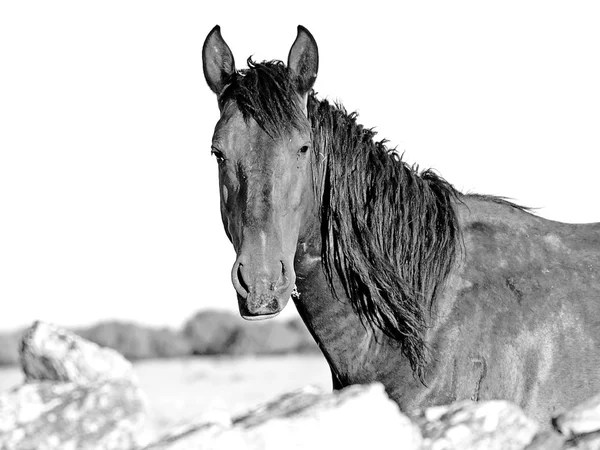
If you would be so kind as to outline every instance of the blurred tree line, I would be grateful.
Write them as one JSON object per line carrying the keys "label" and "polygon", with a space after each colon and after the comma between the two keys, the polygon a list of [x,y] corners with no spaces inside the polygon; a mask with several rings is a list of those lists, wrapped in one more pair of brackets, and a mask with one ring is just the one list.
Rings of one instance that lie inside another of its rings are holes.
{"label": "blurred tree line", "polygon": [[[287,321],[269,320],[262,322],[247,322],[235,313],[209,310],[198,313],[185,322],[184,326],[179,330],[149,327],[129,322],[115,321],[104,321],[89,327],[74,329],[75,333],[101,346],[115,349],[128,359],[132,361],[151,358],[168,358],[198,355],[244,355],[310,353],[320,352],[305,326],[299,319]],[[18,363],[22,331],[0,333],[0,365],[12,365]]]}

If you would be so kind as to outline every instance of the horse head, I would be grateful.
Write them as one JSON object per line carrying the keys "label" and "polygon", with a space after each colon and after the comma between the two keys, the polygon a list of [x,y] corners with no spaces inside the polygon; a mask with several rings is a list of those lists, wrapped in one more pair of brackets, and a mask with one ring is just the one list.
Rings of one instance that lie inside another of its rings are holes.
{"label": "horse head", "polygon": [[318,52],[315,40],[305,27],[298,26],[298,34],[289,52],[287,67],[278,62],[256,64],[248,59],[249,69],[237,71],[232,53],[217,26],[208,34],[203,47],[203,70],[208,85],[217,96],[220,118],[215,128],[212,143],[212,154],[216,157],[219,175],[221,215],[225,230],[236,251],[237,256],[230,275],[237,294],[240,315],[247,320],[270,318],[278,314],[287,304],[295,284],[294,258],[305,215],[309,212],[311,194],[311,128],[307,113],[307,98],[316,79],[318,64]]}

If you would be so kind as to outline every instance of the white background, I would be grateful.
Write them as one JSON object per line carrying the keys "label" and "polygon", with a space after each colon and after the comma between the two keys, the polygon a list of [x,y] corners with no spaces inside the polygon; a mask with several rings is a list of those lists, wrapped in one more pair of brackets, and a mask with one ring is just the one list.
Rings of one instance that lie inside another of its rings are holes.
{"label": "white background", "polygon": [[222,2],[122,1],[0,2],[0,328],[15,328],[40,318],[64,325],[86,324],[109,317],[157,325],[178,326],[200,308],[215,307],[234,310],[238,307],[228,275],[235,256],[219,221],[216,164],[210,156],[211,134],[219,114],[214,96],[204,82],[200,51],[206,34],[218,22],[240,69],[251,54],[257,60],[286,58],[298,24],[306,25],[320,46],[320,71],[316,89],[322,97],[341,101],[349,111],[358,110],[361,122],[376,129],[405,155],[406,161],[435,169],[459,189],[506,196],[528,206],[539,207],[538,215],[571,223],[600,221],[597,156],[600,148],[600,6],[594,1],[410,2],[295,2],[293,8],[282,2],[239,1]]}

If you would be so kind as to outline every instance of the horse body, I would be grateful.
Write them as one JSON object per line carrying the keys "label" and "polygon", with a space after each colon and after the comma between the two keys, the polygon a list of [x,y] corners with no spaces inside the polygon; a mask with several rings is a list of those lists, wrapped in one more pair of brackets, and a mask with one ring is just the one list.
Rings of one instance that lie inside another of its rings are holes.
{"label": "horse body", "polygon": [[[478,200],[469,201],[467,196],[466,206],[459,207],[465,246],[465,257],[449,280],[446,295],[441,296],[440,305],[449,313],[438,316],[437,327],[448,341],[449,350],[460,356],[459,362],[481,371],[476,399],[509,398],[540,419],[547,418],[553,409],[570,406],[600,390],[600,355],[597,349],[600,338],[600,224],[588,225],[564,224],[543,219],[511,206]],[[460,336],[450,336],[451,322],[459,324]]]}
{"label": "horse body", "polygon": [[573,405],[600,390],[600,224],[574,225],[545,220],[501,198],[461,194],[432,171],[417,172],[374,138],[374,133],[356,123],[356,116],[317,98],[311,91],[318,67],[317,43],[302,26],[289,54],[287,68],[280,63],[250,64],[250,69],[237,73],[230,51],[216,26],[207,38],[203,51],[205,77],[218,98],[221,115],[213,140],[213,151],[219,162],[221,212],[225,229],[238,255],[231,272],[241,314],[248,320],[272,317],[284,307],[295,283],[298,293],[292,297],[301,316],[331,367],[333,388],[375,381],[383,382],[389,395],[406,411],[457,400],[511,399],[531,414],[546,424],[552,410]]}
{"label": "horse body", "polygon": [[540,218],[507,203],[475,196],[464,196],[456,204],[463,232],[464,248],[438,298],[426,340],[433,356],[426,372],[425,385],[415,378],[408,362],[395,341],[381,333],[362,326],[348,299],[333,299],[318,254],[319,242],[299,244],[296,257],[298,297],[295,303],[300,314],[321,348],[332,370],[334,387],[340,388],[351,384],[382,381],[390,395],[405,411],[460,400],[509,399],[521,405],[527,412],[544,422],[556,408],[571,406],[600,390],[600,282],[600,224],[565,224]]}

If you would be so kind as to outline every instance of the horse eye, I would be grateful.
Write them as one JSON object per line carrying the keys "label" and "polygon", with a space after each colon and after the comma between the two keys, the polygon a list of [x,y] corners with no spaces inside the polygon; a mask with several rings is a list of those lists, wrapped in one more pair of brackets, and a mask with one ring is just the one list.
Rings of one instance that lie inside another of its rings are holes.
{"label": "horse eye", "polygon": [[299,151],[301,153],[306,153],[309,149],[310,148],[309,145],[305,145],[301,147]]}
{"label": "horse eye", "polygon": [[214,147],[211,147],[211,155],[214,155],[216,159],[219,164],[223,162],[225,159],[223,154],[221,151]]}

